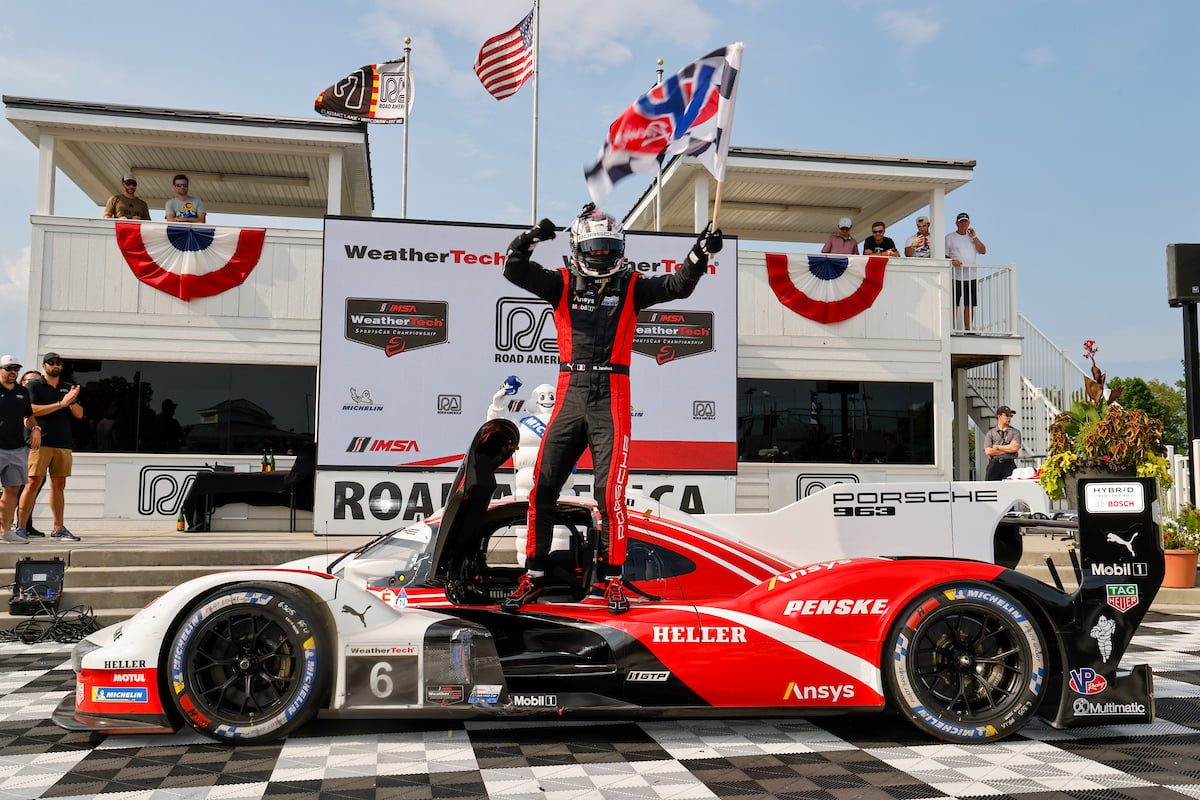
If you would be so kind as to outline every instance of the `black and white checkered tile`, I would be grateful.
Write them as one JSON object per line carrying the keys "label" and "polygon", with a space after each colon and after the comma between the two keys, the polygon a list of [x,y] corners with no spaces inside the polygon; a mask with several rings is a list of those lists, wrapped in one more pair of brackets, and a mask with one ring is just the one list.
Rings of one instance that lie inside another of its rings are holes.
{"label": "black and white checkered tile", "polygon": [[1200,618],[1153,614],[1143,627],[1125,664],[1153,664],[1159,719],[1153,725],[1086,728],[1058,731],[1036,720],[1018,736],[992,745],[957,745],[934,742],[892,715],[832,716],[801,720],[724,720],[613,722],[495,722],[442,725],[380,721],[318,721],[290,740],[269,745],[226,747],[186,730],[171,736],[94,736],[65,732],[48,721],[50,711],[73,687],[68,646],[0,645],[0,798],[101,798],[105,800],[178,800],[336,797],[429,800],[493,796],[513,800],[684,800],[719,797],[787,798],[797,800],[916,800],[969,797],[1029,800],[1151,800],[1200,796]]}

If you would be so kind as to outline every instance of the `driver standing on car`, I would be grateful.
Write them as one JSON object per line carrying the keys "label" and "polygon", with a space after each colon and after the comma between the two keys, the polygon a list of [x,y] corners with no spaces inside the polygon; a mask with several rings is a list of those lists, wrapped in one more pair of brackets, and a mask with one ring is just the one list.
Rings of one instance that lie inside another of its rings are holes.
{"label": "driver standing on car", "polygon": [[635,272],[624,258],[624,231],[619,221],[588,203],[569,229],[569,268],[547,269],[530,260],[535,243],[555,238],[555,226],[548,218],[514,239],[509,248],[504,277],[549,303],[554,309],[560,360],[555,409],[544,434],[535,467],[527,520],[526,572],[501,607],[514,612],[541,595],[554,524],[553,515],[562,486],[586,446],[591,449],[595,496],[602,523],[597,554],[599,583],[611,614],[622,614],[630,608],[620,575],[625,558],[625,489],[630,433],[629,369],[637,312],[654,304],[690,296],[708,265],[709,256],[720,251],[723,243],[721,231],[706,227],[680,267],[669,275],[646,278]]}

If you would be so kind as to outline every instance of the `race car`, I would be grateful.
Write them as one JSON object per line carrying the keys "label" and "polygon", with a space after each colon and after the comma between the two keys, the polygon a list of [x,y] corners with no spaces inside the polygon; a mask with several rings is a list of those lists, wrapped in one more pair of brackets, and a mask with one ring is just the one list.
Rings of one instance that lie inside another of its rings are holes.
{"label": "race car", "polygon": [[[475,718],[586,716],[771,716],[896,710],[933,737],[952,742],[996,740],[1014,733],[1039,712],[1055,727],[1153,721],[1152,672],[1146,664],[1122,671],[1117,666],[1162,581],[1164,560],[1156,519],[1153,479],[1082,480],[1076,591],[1068,592],[1014,571],[1020,544],[1008,526],[964,531],[969,506],[995,504],[999,495],[985,483],[831,486],[809,501],[829,512],[824,524],[794,527],[794,512],[697,517],[631,503],[625,579],[634,591],[630,611],[615,617],[592,591],[599,514],[588,500],[565,500],[558,505],[546,594],[516,614],[498,608],[521,574],[526,501],[495,499],[496,472],[517,445],[515,425],[493,419],[475,435],[443,511],[332,560],[204,576],[172,589],[129,620],[89,636],[72,651],[77,691],[57,707],[52,719],[67,729],[115,733],[173,732],[185,724],[220,741],[252,742],[287,736],[319,713],[328,717]],[[775,542],[793,558],[768,553],[763,542]],[[949,521],[930,534],[930,514]]]}

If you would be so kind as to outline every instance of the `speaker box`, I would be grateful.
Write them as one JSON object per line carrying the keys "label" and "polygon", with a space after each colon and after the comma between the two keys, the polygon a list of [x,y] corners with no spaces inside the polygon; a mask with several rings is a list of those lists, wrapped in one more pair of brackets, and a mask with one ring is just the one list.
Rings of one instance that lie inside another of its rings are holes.
{"label": "speaker box", "polygon": [[1169,244],[1167,248],[1167,265],[1169,305],[1175,307],[1183,305],[1200,303],[1200,244]]}

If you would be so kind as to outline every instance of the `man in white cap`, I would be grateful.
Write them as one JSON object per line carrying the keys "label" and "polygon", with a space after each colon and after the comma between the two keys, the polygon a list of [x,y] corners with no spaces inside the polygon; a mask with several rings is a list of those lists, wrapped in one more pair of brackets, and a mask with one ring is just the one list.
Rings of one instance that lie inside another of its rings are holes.
{"label": "man in white cap", "polygon": [[138,182],[132,174],[126,174],[123,179],[123,193],[109,197],[103,214],[105,218],[150,220],[150,215],[148,207],[144,200],[136,196]]}
{"label": "man in white cap", "polygon": [[947,234],[945,238],[946,257],[951,259],[954,270],[955,294],[955,306],[962,306],[963,329],[970,332],[974,307],[978,306],[977,285],[974,267],[976,260],[976,254],[986,254],[987,250],[986,245],[978,238],[967,213],[961,211],[956,218],[956,230]]}
{"label": "man in white cap", "polygon": [[838,232],[830,236],[822,247],[821,252],[829,254],[858,255],[858,243],[850,234],[852,220],[848,217],[841,217],[838,222]]}
{"label": "man in white cap", "polygon": [[[3,488],[0,497],[0,527],[5,541],[21,544],[28,543],[28,538],[21,532],[9,530],[18,504],[21,491],[27,481],[29,448],[39,449],[41,428],[36,423],[28,389],[18,384],[16,379],[22,365],[11,355],[2,355],[0,359],[0,484]],[[25,442],[26,431],[31,428],[29,446]]]}
{"label": "man in white cap", "polygon": [[930,221],[927,216],[918,216],[916,219],[917,233],[908,238],[904,250],[904,256],[912,258],[932,258],[931,242],[929,237]]}

